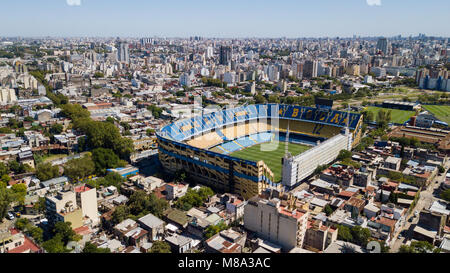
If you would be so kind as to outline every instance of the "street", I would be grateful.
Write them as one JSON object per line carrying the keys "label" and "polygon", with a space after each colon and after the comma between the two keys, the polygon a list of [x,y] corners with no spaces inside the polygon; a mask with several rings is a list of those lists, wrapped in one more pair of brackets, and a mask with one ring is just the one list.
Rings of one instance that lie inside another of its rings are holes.
{"label": "street", "polygon": [[[414,212],[416,211],[420,213],[421,210],[425,208],[429,208],[431,205],[437,198],[434,196],[442,182],[445,180],[445,176],[446,172],[442,173],[444,174],[439,174],[433,179],[428,188],[420,193],[420,197],[414,210],[411,214],[407,216],[406,223],[404,227],[396,234],[391,243],[391,248],[390,252],[394,253],[398,251],[402,245],[407,243],[407,241],[411,239],[413,235],[413,231],[419,220],[419,215],[416,217],[414,217]],[[404,230],[406,230],[406,234],[402,238],[398,239],[398,235]],[[449,161],[444,166],[447,172],[449,166]],[[412,222],[407,221],[411,218],[413,218]]]}

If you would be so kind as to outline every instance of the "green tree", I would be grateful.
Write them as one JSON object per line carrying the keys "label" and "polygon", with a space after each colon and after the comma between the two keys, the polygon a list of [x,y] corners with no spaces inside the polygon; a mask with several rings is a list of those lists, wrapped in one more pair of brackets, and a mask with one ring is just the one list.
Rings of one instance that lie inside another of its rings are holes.
{"label": "green tree", "polygon": [[347,150],[341,150],[338,155],[337,160],[341,161],[342,160],[346,159],[350,159],[352,155],[352,152]]}
{"label": "green tree", "polygon": [[92,150],[92,160],[94,161],[96,173],[102,175],[106,173],[106,169],[111,168],[123,167],[126,166],[127,162],[120,160],[120,158],[116,155],[112,149],[99,148]]}
{"label": "green tree", "polygon": [[428,253],[439,252],[439,249],[435,249],[433,245],[430,243],[426,241],[415,241],[410,244],[410,246],[404,245],[401,246],[398,252],[401,253]]}
{"label": "green tree", "polygon": [[210,238],[221,231],[228,229],[228,227],[225,223],[221,222],[220,222],[216,225],[211,225],[206,228],[205,232],[205,236],[206,238]]}
{"label": "green tree", "polygon": [[50,133],[55,134],[60,134],[63,130],[63,125],[56,123],[57,124],[53,124],[50,128]]}
{"label": "green tree", "polygon": [[108,248],[100,248],[98,247],[94,244],[90,242],[87,242],[84,247],[82,253],[110,253],[110,249]]}
{"label": "green tree", "polygon": [[117,224],[127,219],[129,214],[129,210],[127,206],[123,205],[121,205],[117,207],[116,208],[112,214],[112,218],[111,219],[114,224]]}
{"label": "green tree", "polygon": [[54,166],[50,163],[43,163],[36,166],[36,175],[41,181],[45,181],[59,176],[59,168],[58,166]]}
{"label": "green tree", "polygon": [[9,170],[8,166],[3,163],[4,162],[0,162],[0,176],[2,176],[6,174],[8,174]]}
{"label": "green tree", "polygon": [[355,226],[351,228],[352,240],[352,242],[358,245],[362,246],[366,246],[371,235],[370,230],[366,228],[363,228],[359,226]]}
{"label": "green tree", "polygon": [[152,246],[150,250],[150,253],[171,253],[171,249],[169,244],[163,241],[154,241]]}
{"label": "green tree", "polygon": [[55,235],[56,236],[60,236],[62,241],[65,246],[68,242],[72,241],[76,241],[78,240],[77,235],[71,226],[71,222],[56,222],[52,230]]}
{"label": "green tree", "polygon": [[334,212],[333,210],[329,204],[328,204],[324,207],[324,211],[328,217],[330,215]]}
{"label": "green tree", "polygon": [[26,193],[27,195],[27,187],[26,185],[22,183],[17,183],[19,184],[14,184],[11,188],[12,191],[15,197],[15,200],[21,204],[24,204]]}
{"label": "green tree", "polygon": [[51,239],[43,243],[42,246],[46,252],[51,253],[68,253],[69,251],[65,246],[64,241],[63,243],[62,236],[60,235],[56,235]]}
{"label": "green tree", "polygon": [[450,189],[445,189],[447,190],[442,191],[440,195],[441,198],[445,200],[450,202]]}
{"label": "green tree", "polygon": [[61,113],[62,115],[71,119],[75,121],[76,120],[81,119],[85,119],[90,117],[90,112],[86,109],[81,106],[82,105],[76,104],[66,104],[61,107]]}
{"label": "green tree", "polygon": [[[148,110],[152,112],[153,117],[156,119],[160,118],[161,115],[163,111],[163,109],[158,107],[157,106],[152,104],[147,107]],[[181,96],[184,96],[184,92],[182,92]]]}
{"label": "green tree", "polygon": [[64,174],[73,180],[77,181],[75,180],[83,179],[90,175],[94,174],[95,170],[95,165],[90,156],[85,156],[81,158],[72,159],[67,162],[64,167]]}
{"label": "green tree", "polygon": [[10,190],[6,188],[6,184],[2,182],[0,182],[0,222],[3,222],[3,220],[7,214],[9,208],[11,203],[14,201],[14,196],[11,190]]}
{"label": "green tree", "polygon": [[352,242],[353,240],[352,234],[349,228],[345,226],[341,225],[339,225],[338,228],[338,239],[341,240],[348,242]]}

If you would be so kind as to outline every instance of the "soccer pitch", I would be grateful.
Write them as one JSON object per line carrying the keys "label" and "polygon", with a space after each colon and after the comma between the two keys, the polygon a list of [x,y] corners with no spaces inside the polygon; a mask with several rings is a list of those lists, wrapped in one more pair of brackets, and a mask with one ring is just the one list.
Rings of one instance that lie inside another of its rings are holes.
{"label": "soccer pitch", "polygon": [[[258,161],[263,160],[267,166],[271,169],[274,174],[275,182],[279,182],[281,179],[282,166],[281,161],[284,155],[285,151],[285,142],[274,141],[269,143],[258,144],[242,150],[232,153],[231,156],[247,160],[254,161]],[[312,147],[304,145],[299,144],[289,143],[288,148],[289,152],[294,156],[300,154]]]}
{"label": "soccer pitch", "polygon": [[450,106],[442,105],[423,105],[422,107],[429,111],[430,112],[437,118],[442,121],[448,123],[446,124],[450,124]]}
{"label": "soccer pitch", "polygon": [[411,116],[415,115],[415,111],[410,111],[394,109],[385,108],[368,106],[366,110],[373,113],[373,117],[375,122],[378,113],[382,108],[386,111],[392,111],[391,114],[391,122],[395,123],[402,124],[407,121],[408,121]]}

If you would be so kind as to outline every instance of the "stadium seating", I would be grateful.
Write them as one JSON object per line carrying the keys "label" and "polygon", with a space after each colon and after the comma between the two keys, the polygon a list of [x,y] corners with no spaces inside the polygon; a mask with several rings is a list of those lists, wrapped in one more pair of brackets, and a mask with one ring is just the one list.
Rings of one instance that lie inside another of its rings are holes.
{"label": "stadium seating", "polygon": [[[189,139],[194,136],[210,130],[222,128],[226,125],[230,125],[234,123],[241,123],[233,128],[222,129],[222,132],[225,137],[218,133],[222,139],[229,140],[238,138],[258,132],[265,132],[278,130],[278,128],[265,128],[259,126],[265,123],[260,121],[256,123],[256,118],[280,118],[280,129],[285,131],[287,126],[287,118],[296,122],[290,123],[290,131],[305,134],[323,137],[330,137],[338,133],[342,127],[346,127],[348,113],[334,110],[325,111],[310,107],[286,105],[266,104],[262,105],[249,105],[216,112],[178,121],[170,125],[164,127],[161,131],[162,135],[178,141]],[[350,129],[355,129],[361,117],[361,114],[350,113],[349,124]],[[254,128],[255,124],[259,125]],[[248,120],[249,124],[245,124]]]}
{"label": "stadium seating", "polygon": [[187,141],[187,145],[188,144],[195,147],[205,149],[203,148],[208,148],[214,146],[215,146],[223,142],[223,138],[219,136],[216,132],[212,132],[206,134],[199,137],[197,137],[189,141]]}
{"label": "stadium seating", "polygon": [[256,142],[247,136],[248,137],[243,137],[236,140],[236,142],[237,142],[241,145],[245,147],[249,147],[255,145],[256,143]]}
{"label": "stadium seating", "polygon": [[275,134],[266,132],[264,133],[259,133],[246,136],[238,138],[235,140],[219,145],[209,150],[225,154],[229,154],[242,149],[245,148],[258,144],[269,142],[273,140],[274,139],[274,135]]}
{"label": "stadium seating", "polygon": [[274,134],[272,133],[261,133],[257,134],[251,135],[248,137],[253,140],[257,143],[263,143],[272,141],[273,139]]}

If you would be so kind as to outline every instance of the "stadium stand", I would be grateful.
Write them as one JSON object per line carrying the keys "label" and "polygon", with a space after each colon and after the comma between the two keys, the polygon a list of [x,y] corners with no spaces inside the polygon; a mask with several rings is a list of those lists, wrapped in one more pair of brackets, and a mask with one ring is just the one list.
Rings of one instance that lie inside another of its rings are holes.
{"label": "stadium stand", "polygon": [[[339,143],[335,148],[347,147],[346,144],[356,146],[361,138],[362,115],[333,110],[291,105],[268,104],[250,105],[228,109],[176,121],[164,127],[157,132],[159,155],[160,162],[165,170],[173,173],[183,169],[197,181],[208,185],[220,190],[240,194],[245,198],[249,198],[260,193],[264,189],[270,186],[278,187],[272,171],[262,160],[246,160],[230,156],[234,152],[258,144],[276,140],[285,141],[287,125],[289,119],[289,142],[307,144],[315,146],[320,140],[324,146],[327,139],[334,138],[334,142]],[[297,164],[297,157],[292,162],[291,167],[286,167],[290,175],[286,181],[288,186],[293,185],[306,173],[314,170],[316,164],[321,164],[335,155],[326,152],[330,147],[323,146],[327,149],[322,150],[311,166],[297,169],[305,172],[300,176],[296,175],[294,167],[309,163],[307,161]],[[353,136],[347,140],[337,136],[343,131],[347,124]]]}
{"label": "stadium stand", "polygon": [[199,137],[197,137],[189,141],[187,141],[187,144],[192,145],[192,146],[204,149],[215,146],[223,142],[223,138],[218,135],[217,132],[213,132],[205,134]]}

